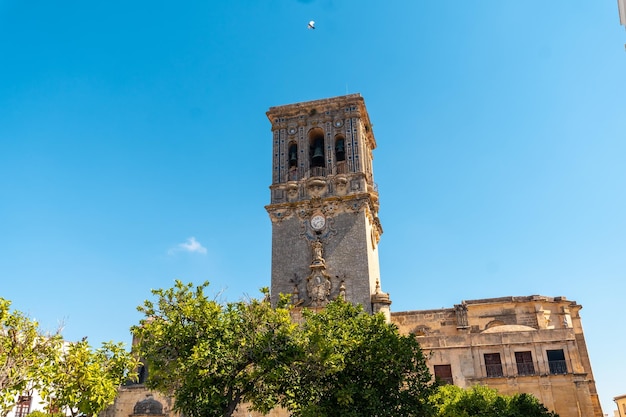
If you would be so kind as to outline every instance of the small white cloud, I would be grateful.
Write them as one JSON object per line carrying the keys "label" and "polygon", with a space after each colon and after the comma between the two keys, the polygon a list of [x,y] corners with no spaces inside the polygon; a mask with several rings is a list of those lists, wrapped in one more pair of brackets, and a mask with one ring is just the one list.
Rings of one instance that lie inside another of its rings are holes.
{"label": "small white cloud", "polygon": [[194,237],[190,237],[183,243],[181,243],[176,246],[167,252],[171,255],[177,252],[184,252],[206,254],[208,250],[199,243]]}

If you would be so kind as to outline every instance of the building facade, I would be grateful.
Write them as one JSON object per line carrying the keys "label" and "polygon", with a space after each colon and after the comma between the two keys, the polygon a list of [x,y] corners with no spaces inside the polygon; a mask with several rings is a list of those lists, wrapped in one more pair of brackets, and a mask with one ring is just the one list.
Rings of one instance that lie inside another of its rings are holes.
{"label": "building facade", "polygon": [[[272,226],[271,296],[274,304],[281,293],[291,295],[293,305],[300,308],[321,309],[330,301],[339,297],[362,305],[367,312],[381,312],[405,334],[415,334],[426,354],[431,373],[441,381],[464,387],[480,384],[496,389],[503,394],[530,393],[562,417],[603,417],[596,389],[579,313],[581,306],[562,297],[526,296],[465,301],[451,308],[390,313],[390,296],[381,290],[378,254],[378,243],[383,231],[378,215],[379,201],[373,174],[373,154],[376,144],[363,98],[358,93],[333,98],[273,107],[267,112],[272,132],[272,182],[270,186],[270,204],[266,206]],[[171,415],[171,400],[148,392],[142,384],[122,388],[115,403],[103,417],[165,417]],[[236,417],[259,417],[243,405],[236,412]],[[285,410],[275,409],[269,417],[287,417]]]}
{"label": "building facade", "polygon": [[614,401],[616,404],[617,410],[614,411],[614,417],[626,417],[626,394],[625,394],[615,397],[614,396]]}
{"label": "building facade", "polygon": [[378,255],[378,242],[383,231],[378,215],[379,200],[373,173],[373,154],[376,144],[363,98],[358,94],[269,108],[267,115],[272,125],[273,144],[271,202],[266,208],[272,223],[272,253],[271,292],[274,303],[279,293],[292,294],[293,305],[313,308],[322,307],[329,301],[340,296],[351,302],[362,305],[366,311],[389,313],[390,299],[381,291]]}
{"label": "building facade", "polygon": [[173,399],[156,392],[152,392],[146,389],[143,381],[140,383],[127,385],[120,388],[114,403],[103,412],[99,414],[99,417],[172,417],[179,415],[172,411]]}
{"label": "building facade", "polygon": [[376,143],[363,98],[358,94],[269,108],[267,115],[271,123],[273,140],[271,202],[266,208],[272,223],[272,265],[271,284],[272,296],[291,294],[294,305],[317,309],[340,295],[372,312],[382,311],[402,332],[416,334],[427,355],[431,373],[441,380],[463,387],[481,384],[497,389],[503,394],[530,393],[562,417],[603,417],[594,381],[579,314],[581,306],[562,297],[529,296],[467,301],[449,309],[390,313],[391,298],[381,291],[377,244],[383,231],[378,215],[378,192],[373,176],[373,153]]}
{"label": "building facade", "polygon": [[412,333],[417,335],[432,374],[439,380],[465,388],[478,384],[497,389],[502,394],[531,393],[548,408],[555,411],[562,417],[603,417],[596,388],[579,313],[582,306],[563,297],[534,296],[508,297],[465,301],[450,308],[392,313],[391,318],[403,333]]}

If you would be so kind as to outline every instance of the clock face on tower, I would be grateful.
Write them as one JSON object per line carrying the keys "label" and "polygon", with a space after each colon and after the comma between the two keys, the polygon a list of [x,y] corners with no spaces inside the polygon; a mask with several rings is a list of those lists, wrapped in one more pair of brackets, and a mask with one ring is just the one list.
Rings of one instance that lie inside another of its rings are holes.
{"label": "clock face on tower", "polygon": [[313,216],[310,220],[311,227],[315,230],[318,231],[324,228],[325,224],[326,221],[324,216],[319,214]]}

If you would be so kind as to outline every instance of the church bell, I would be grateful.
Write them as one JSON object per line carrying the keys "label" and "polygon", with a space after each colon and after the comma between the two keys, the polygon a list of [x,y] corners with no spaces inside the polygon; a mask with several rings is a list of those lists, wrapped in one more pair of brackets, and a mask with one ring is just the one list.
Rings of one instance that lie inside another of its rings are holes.
{"label": "church bell", "polygon": [[337,160],[343,161],[345,158],[345,152],[344,141],[342,140],[338,140],[336,144],[336,154]]}
{"label": "church bell", "polygon": [[323,145],[321,141],[316,141],[313,154],[312,161],[314,165],[319,166],[323,166],[324,162],[324,160]]}

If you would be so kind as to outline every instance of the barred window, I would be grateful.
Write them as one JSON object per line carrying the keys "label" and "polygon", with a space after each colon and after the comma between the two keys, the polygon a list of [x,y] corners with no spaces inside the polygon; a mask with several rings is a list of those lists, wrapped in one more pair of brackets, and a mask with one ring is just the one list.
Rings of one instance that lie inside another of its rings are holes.
{"label": "barred window", "polygon": [[486,373],[487,377],[503,377],[503,370],[500,355],[499,353],[490,353],[488,354],[484,354]]}
{"label": "barred window", "polygon": [[548,361],[550,374],[567,374],[567,367],[565,359],[564,352],[561,348],[556,350],[546,350]]}
{"label": "barred window", "polygon": [[19,396],[17,406],[16,405],[15,417],[24,417],[30,413],[31,401],[32,400],[31,396]]}
{"label": "barred window", "polygon": [[454,384],[451,369],[451,365],[447,364],[445,365],[434,365],[434,374],[436,381],[447,384]]}
{"label": "barred window", "polygon": [[521,352],[515,352],[515,358],[517,366],[518,375],[534,375],[535,373],[534,365],[532,359],[532,355],[531,351],[523,351]]}

